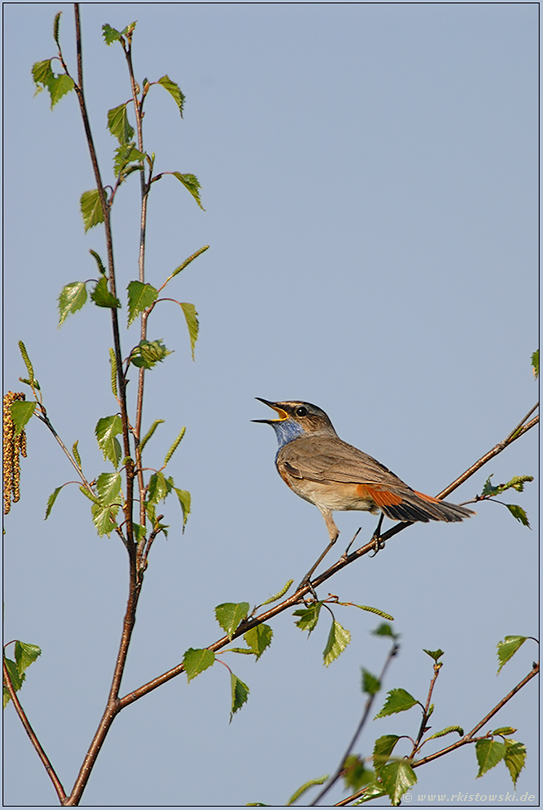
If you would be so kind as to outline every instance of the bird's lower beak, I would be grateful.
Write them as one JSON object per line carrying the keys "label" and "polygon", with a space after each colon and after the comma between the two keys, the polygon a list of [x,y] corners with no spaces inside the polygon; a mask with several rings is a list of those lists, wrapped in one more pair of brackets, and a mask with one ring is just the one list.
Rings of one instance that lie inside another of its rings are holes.
{"label": "bird's lower beak", "polygon": [[256,399],[260,401],[269,407],[276,411],[279,417],[278,419],[262,419],[252,420],[250,421],[261,423],[271,424],[274,422],[282,421],[288,419],[289,417],[288,413],[277,404],[266,400],[257,396]]}

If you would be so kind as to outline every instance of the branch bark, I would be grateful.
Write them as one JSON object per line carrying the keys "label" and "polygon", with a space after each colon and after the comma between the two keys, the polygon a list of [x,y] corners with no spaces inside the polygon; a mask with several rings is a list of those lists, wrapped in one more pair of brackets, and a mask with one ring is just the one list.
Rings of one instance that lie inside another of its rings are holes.
{"label": "branch bark", "polygon": [[62,785],[51,763],[39,741],[27,717],[14,689],[4,658],[3,661],[3,674],[4,684],[7,688],[16,711],[27,734],[39,757],[43,764],[48,775],[52,782],[62,805],[66,799],[66,794]]}

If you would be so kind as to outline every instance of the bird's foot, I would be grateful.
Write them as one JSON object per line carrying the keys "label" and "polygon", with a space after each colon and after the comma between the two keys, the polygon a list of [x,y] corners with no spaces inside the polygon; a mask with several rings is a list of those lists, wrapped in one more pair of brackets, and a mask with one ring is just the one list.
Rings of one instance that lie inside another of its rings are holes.
{"label": "bird's foot", "polygon": [[361,530],[360,526],[357,531],[355,533],[344,552],[341,556],[339,560],[339,562],[345,562],[347,559],[349,551]]}
{"label": "bird's foot", "polygon": [[[308,587],[308,591],[314,599],[315,601],[319,601],[315,590],[308,576],[306,576],[300,583],[297,587],[295,591],[299,591],[301,588]],[[307,593],[301,597],[305,602],[305,597]]]}
{"label": "bird's foot", "polygon": [[379,534],[374,534],[370,542],[374,543],[373,544],[373,554],[369,555],[372,557],[375,557],[377,553],[381,550],[385,548],[385,542]]}

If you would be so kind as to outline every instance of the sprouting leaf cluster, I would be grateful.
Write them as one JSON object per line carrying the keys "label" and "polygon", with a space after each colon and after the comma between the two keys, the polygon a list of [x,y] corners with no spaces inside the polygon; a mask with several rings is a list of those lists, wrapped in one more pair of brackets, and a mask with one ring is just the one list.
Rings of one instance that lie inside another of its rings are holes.
{"label": "sprouting leaf cluster", "polygon": [[[26,643],[16,640],[14,643],[14,660],[7,657],[4,651],[4,664],[7,670],[12,686],[16,692],[20,689],[26,677],[26,670],[41,654],[41,649],[35,645]],[[10,692],[4,682],[3,689],[3,707],[5,707],[11,698]]]}
{"label": "sprouting leaf cluster", "polygon": [[519,476],[515,476],[508,482],[504,484],[494,485],[491,483],[492,473],[486,480],[481,493],[476,500],[493,500],[498,503],[502,503],[517,520],[523,525],[530,528],[530,526],[526,512],[520,505],[504,503],[496,500],[496,496],[500,495],[508,490],[513,489],[518,492],[523,492],[525,483],[534,481],[533,476],[527,475]]}

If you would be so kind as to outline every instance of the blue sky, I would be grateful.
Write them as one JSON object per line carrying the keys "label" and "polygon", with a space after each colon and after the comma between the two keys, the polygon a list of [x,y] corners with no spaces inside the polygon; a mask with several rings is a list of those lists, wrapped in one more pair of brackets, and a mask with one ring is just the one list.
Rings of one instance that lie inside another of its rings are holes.
{"label": "blue sky", "polygon": [[[110,4],[82,6],[86,93],[102,170],[107,178],[116,144],[106,128],[106,112],[130,97],[122,51],[101,41],[102,23],[121,28],[137,18],[134,53],[137,79],[171,76],[187,96],[184,120],[161,87],[150,94],[144,123],[146,147],[157,154],[157,169],[195,173],[202,185],[203,213],[173,177],[155,184],[150,204],[147,279],[156,285],[204,243],[211,248],[176,279],[172,295],[195,304],[202,324],[194,364],[178,308],[164,304],[149,329],[176,352],[148,376],[144,423],[165,419],[152,442],[160,460],[184,424],[188,430],[171,468],[177,485],[192,492],[193,510],[183,536],[177,504],[165,503],[170,535],[153,546],[122,694],[177,664],[188,647],[206,646],[221,636],[213,606],[228,601],[260,604],[292,577],[296,583],[328,542],[319,511],[287,491],[274,469],[275,439],[270,428],[249,421],[268,416],[254,397],[313,401],[328,413],[341,437],[379,459],[415,488],[434,495],[508,434],[538,398],[529,359],[537,344],[538,218],[538,7],[534,4]],[[229,674],[218,664],[188,685],[181,676],[124,711],[113,726],[84,797],[84,805],[242,805],[253,800],[282,805],[300,784],[334,770],[363,710],[359,667],[380,671],[388,645],[369,633],[379,622],[368,613],[338,608],[336,618],[353,633],[351,646],[328,668],[322,667],[325,621],[307,640],[287,613],[274,620],[274,643],[259,662],[231,654],[226,661],[251,690],[248,702],[229,725]],[[74,95],[63,98],[51,113],[45,93],[33,99],[30,65],[53,55],[52,18],[62,8],[61,34],[69,64],[74,65],[72,6],[41,3],[4,5],[5,388],[18,391],[24,371],[16,341],[26,342],[51,420],[69,447],[76,439],[90,479],[107,469],[93,435],[97,420],[116,411],[109,387],[109,316],[90,304],[57,329],[56,299],[64,284],[96,275],[88,249],[104,250],[99,228],[84,234],[77,201],[93,180]],[[434,731],[456,723],[469,730],[528,672],[537,653],[526,645],[496,678],[496,643],[508,634],[538,635],[536,485],[505,499],[526,508],[533,531],[521,526],[501,505],[485,503],[466,524],[415,526],[393,539],[375,559],[363,558],[325,585],[344,600],[375,606],[393,615],[403,644],[382,691],[402,686],[424,702],[432,672],[423,648],[446,650],[435,696]],[[29,457],[23,463],[21,500],[6,520],[4,560],[5,635],[41,645],[44,654],[30,670],[20,697],[66,788],[70,788],[102,711],[110,682],[126,598],[126,553],[115,538],[96,537],[87,502],[73,486],[63,490],[47,523],[43,521],[47,497],[73,473],[44,426],[35,420],[28,428]],[[503,763],[478,781],[474,750],[466,748],[419,770],[411,804],[429,804],[417,796],[514,793]],[[55,803],[54,791],[10,706],[5,715],[5,803],[40,806]],[[117,195],[113,218],[119,289],[137,276],[138,182],[134,175]],[[512,725],[529,752],[515,795],[537,795],[537,732],[534,682],[497,716],[493,727]],[[535,431],[530,432],[453,494],[453,502],[472,499],[492,472],[495,483],[538,471]],[[419,717],[413,712],[370,723],[356,751],[369,756],[375,738],[386,733],[417,734]],[[342,546],[359,526],[368,540],[375,520],[364,513],[336,513]],[[122,335],[125,354],[139,340],[137,325]]]}

